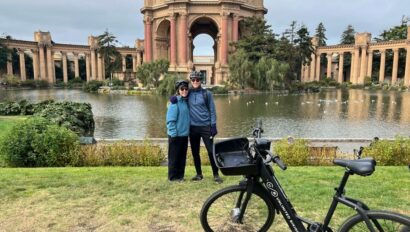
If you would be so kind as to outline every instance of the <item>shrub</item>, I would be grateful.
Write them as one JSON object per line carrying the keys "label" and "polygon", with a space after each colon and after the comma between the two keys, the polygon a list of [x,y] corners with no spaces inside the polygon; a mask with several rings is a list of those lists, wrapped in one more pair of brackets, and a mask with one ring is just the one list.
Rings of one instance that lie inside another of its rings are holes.
{"label": "shrub", "polygon": [[46,80],[37,80],[35,81],[37,88],[47,88],[49,85],[48,81]]}
{"label": "shrub", "polygon": [[21,107],[20,107],[19,103],[15,102],[0,102],[0,115],[20,115],[21,111]]}
{"label": "shrub", "polygon": [[88,92],[97,92],[100,87],[104,85],[104,83],[105,82],[96,80],[92,80],[88,82],[83,85],[83,89]]}
{"label": "shrub", "polygon": [[118,142],[111,144],[104,144],[90,145],[82,146],[79,159],[78,166],[160,166],[165,160],[165,155],[161,148],[152,144],[151,142],[146,141],[142,144],[122,142]]}
{"label": "shrub", "polygon": [[382,140],[372,143],[372,145],[364,149],[363,156],[372,157],[376,160],[378,165],[410,165],[410,138],[396,137],[395,141]]}
{"label": "shrub", "polygon": [[10,166],[17,167],[50,167],[71,165],[77,162],[79,144],[77,135],[68,129],[52,124],[51,125],[49,120],[34,117],[19,123],[13,127],[9,133],[5,135],[2,141],[0,141],[0,154],[5,162]]}
{"label": "shrub", "polygon": [[297,139],[290,142],[286,138],[279,141],[274,144],[274,152],[280,156],[280,157],[284,162],[286,164],[294,166],[300,166],[307,165],[308,163],[309,153],[308,142],[305,140],[301,139]]}
{"label": "shrub", "polygon": [[3,81],[5,85],[12,87],[16,87],[20,85],[20,81],[19,78],[13,75],[5,75]]}
{"label": "shrub", "polygon": [[36,88],[36,81],[34,80],[25,80],[27,81],[22,81],[21,83],[21,87]]}
{"label": "shrub", "polygon": [[211,88],[210,91],[215,94],[228,94],[228,90],[224,87],[220,86],[215,86]]}

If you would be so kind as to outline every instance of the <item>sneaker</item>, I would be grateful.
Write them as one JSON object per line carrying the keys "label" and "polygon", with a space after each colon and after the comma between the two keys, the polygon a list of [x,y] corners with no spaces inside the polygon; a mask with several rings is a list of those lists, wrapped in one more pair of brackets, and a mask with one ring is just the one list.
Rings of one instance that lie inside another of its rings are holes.
{"label": "sneaker", "polygon": [[218,184],[224,183],[223,182],[223,181],[220,177],[219,175],[215,175],[214,177],[214,181]]}
{"label": "sneaker", "polygon": [[197,175],[195,176],[190,180],[195,181],[201,181],[203,179],[203,175]]}

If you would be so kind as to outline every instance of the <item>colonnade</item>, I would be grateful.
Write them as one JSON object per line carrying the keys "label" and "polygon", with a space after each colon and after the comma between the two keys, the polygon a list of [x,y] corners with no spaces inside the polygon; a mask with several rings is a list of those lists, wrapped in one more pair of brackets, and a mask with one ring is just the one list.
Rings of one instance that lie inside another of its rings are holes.
{"label": "colonnade", "polygon": [[[336,80],[340,83],[344,82],[344,73],[348,73],[344,69],[345,54],[351,54],[351,61],[349,73],[349,77],[345,77],[353,84],[364,84],[365,77],[372,77],[374,54],[377,52],[380,56],[380,62],[378,79],[380,83],[386,82],[386,54],[390,49],[393,53],[393,60],[390,84],[396,85],[401,77],[402,83],[406,86],[410,86],[410,25],[408,28],[408,36],[406,40],[389,41],[381,42],[370,42],[370,33],[357,33],[355,39],[355,44],[347,45],[341,45],[317,47],[316,40],[312,40],[315,50],[311,57],[311,61],[308,65],[302,66],[301,79],[304,82],[319,81],[323,76],[332,78]],[[404,76],[398,77],[399,63],[399,54],[401,48],[406,51],[405,72]],[[327,58],[326,68],[321,67],[321,58],[324,53]],[[335,59],[339,61],[334,63]]]}
{"label": "colonnade", "polygon": [[[96,41],[96,37],[89,36],[89,46],[62,44],[57,44],[51,41],[51,35],[47,32],[35,32],[35,42],[16,40],[1,40],[9,49],[17,49],[19,57],[19,70],[21,81],[27,80],[26,65],[26,56],[30,56],[32,59],[33,72],[34,80],[46,80],[49,84],[56,83],[56,72],[55,74],[56,61],[60,61],[63,74],[63,82],[67,84],[69,68],[68,62],[72,61],[74,76],[79,78],[80,72],[79,58],[85,59],[85,64],[86,80],[105,80],[105,67],[103,59],[97,50]],[[136,72],[137,68],[142,62],[142,51],[137,49],[127,48],[118,48],[122,58],[122,71],[126,72],[126,56],[132,56],[132,71]],[[12,54],[8,54],[9,58],[7,64],[7,74],[12,75],[18,70],[13,70],[12,58]]]}

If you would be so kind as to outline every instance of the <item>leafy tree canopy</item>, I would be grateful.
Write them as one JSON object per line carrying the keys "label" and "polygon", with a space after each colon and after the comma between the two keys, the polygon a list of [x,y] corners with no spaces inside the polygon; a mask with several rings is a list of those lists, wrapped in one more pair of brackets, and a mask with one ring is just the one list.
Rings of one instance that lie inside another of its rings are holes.
{"label": "leafy tree canopy", "polygon": [[97,37],[98,45],[99,47],[97,51],[103,58],[105,66],[105,75],[106,77],[110,76],[113,72],[121,70],[122,60],[122,58],[116,47],[118,41],[114,35],[112,34],[107,30],[102,34],[98,36]]}
{"label": "leafy tree canopy", "polygon": [[395,26],[387,30],[385,30],[379,35],[380,36],[374,39],[377,41],[382,41],[397,40],[406,39],[407,37],[407,25],[409,21],[410,23],[410,18],[405,16],[403,16],[401,22],[401,24],[397,26]]}

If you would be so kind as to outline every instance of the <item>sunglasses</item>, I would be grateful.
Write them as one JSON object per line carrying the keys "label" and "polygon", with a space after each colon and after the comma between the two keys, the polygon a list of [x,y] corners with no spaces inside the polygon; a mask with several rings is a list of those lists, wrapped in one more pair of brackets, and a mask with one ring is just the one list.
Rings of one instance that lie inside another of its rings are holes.
{"label": "sunglasses", "polygon": [[188,88],[186,87],[182,87],[178,90],[184,91],[188,91]]}
{"label": "sunglasses", "polygon": [[191,82],[200,82],[200,79],[192,79]]}

